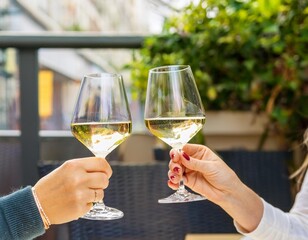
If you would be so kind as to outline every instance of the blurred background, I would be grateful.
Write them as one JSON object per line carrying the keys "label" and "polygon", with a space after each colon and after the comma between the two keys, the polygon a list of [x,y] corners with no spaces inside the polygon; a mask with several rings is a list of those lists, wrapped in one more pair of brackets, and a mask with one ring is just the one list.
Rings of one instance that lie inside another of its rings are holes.
{"label": "blurred background", "polygon": [[[29,34],[62,34],[74,32],[78,33],[82,32],[103,35],[147,35],[157,33],[161,33],[164,19],[171,14],[180,10],[189,1],[148,1],[144,0],[126,1],[113,1],[111,5],[109,1],[91,1],[67,0],[61,2],[24,0],[18,1],[3,0],[0,4],[0,32],[13,32],[18,35]],[[71,116],[75,99],[71,96],[78,90],[80,81],[84,74],[98,71],[121,72],[125,77],[125,85],[130,93],[130,77],[122,67],[133,59],[131,50],[97,49],[39,49],[39,62],[40,130],[69,130]],[[0,79],[1,98],[0,105],[0,130],[19,130],[19,87],[18,64],[18,52],[13,48],[1,49],[0,56],[1,72]],[[131,103],[133,116],[138,116],[139,112],[135,103]],[[134,130],[138,131],[138,124],[134,126]]]}
{"label": "blurred background", "polygon": [[[203,130],[191,142],[205,144],[217,151],[222,151],[233,160],[250,158],[258,162],[264,158],[264,154],[271,154],[268,161],[274,160],[283,163],[282,169],[267,169],[271,178],[277,174],[289,183],[287,175],[300,165],[307,150],[302,146],[303,134],[308,125],[308,2],[304,0],[123,0],[0,0],[0,195],[9,193],[16,188],[35,183],[39,177],[38,168],[42,164],[93,155],[73,137],[70,131],[70,124],[72,113],[82,77],[86,74],[96,72],[117,72],[123,75],[133,120],[133,131],[131,136],[107,157],[111,162],[156,164],[169,161],[168,147],[149,133],[145,127],[143,119],[143,109],[149,69],[160,65],[181,64],[191,65],[206,112],[206,123]],[[283,194],[279,191],[274,197],[279,200]],[[248,174],[260,179],[261,175]],[[253,172],[255,167],[251,164],[250,168]],[[294,192],[292,185],[289,192]]]}
{"label": "blurred background", "polygon": [[[3,176],[9,179],[0,189],[3,194],[14,186],[32,183],[38,178],[34,171],[39,161],[62,161],[70,158],[90,155],[91,153],[77,142],[70,132],[70,120],[82,76],[94,72],[118,72],[123,75],[133,119],[133,135],[109,156],[110,161],[151,162],[168,158],[168,147],[148,133],[143,123],[143,108],[148,72],[151,67],[173,64],[191,64],[207,115],[207,121],[203,130],[192,141],[205,144],[216,150],[274,151],[279,150],[295,152],[296,160],[290,166],[299,164],[302,152],[301,144],[303,133],[307,126],[308,109],[307,105],[308,53],[308,2],[301,0],[214,1],[210,0],[203,1],[149,0],[112,1],[76,0],[51,1],[47,0],[1,0],[0,5],[0,133]],[[156,155],[159,149],[162,155]]]}
{"label": "blurred background", "polygon": [[[16,186],[23,184],[34,182],[37,177],[34,168],[38,161],[51,160],[59,161],[75,157],[93,155],[75,140],[70,132],[70,121],[81,79],[86,74],[96,72],[117,72],[123,75],[131,109],[134,124],[132,132],[142,139],[144,134],[147,139],[151,136],[146,132],[143,122],[143,111],[139,100],[131,98],[131,81],[130,70],[124,67],[132,61],[134,49],[112,46],[112,39],[107,41],[111,42],[111,47],[92,48],[93,44],[84,39],[82,48],[70,48],[70,43],[80,35],[85,35],[89,38],[103,36],[111,37],[123,36],[124,46],[126,41],[125,37],[140,36],[137,44],[140,48],[143,37],[152,34],[161,33],[165,18],[179,11],[190,2],[186,1],[135,0],[131,1],[102,1],[82,0],[54,1],[2,0],[0,4],[0,40],[1,44],[0,51],[0,118],[1,162],[0,166],[2,183],[0,189],[0,193],[6,193]],[[53,40],[47,38],[52,35],[57,36],[68,36],[71,40],[59,40],[67,43],[68,47],[51,47],[47,43],[47,49],[41,46],[40,36],[45,36],[52,46]],[[19,40],[22,46],[26,41],[31,47],[30,55],[35,59],[21,53],[29,48],[11,46],[11,40],[2,37]],[[152,150],[147,150],[145,159],[153,160]],[[23,89],[30,89],[27,96],[21,97]],[[109,158],[118,160],[117,150]],[[30,143],[29,148],[22,143],[23,136],[25,141]],[[22,130],[21,122],[25,123],[25,131]],[[27,131],[32,131],[32,135],[27,135]],[[150,144],[156,142],[151,137]],[[37,41],[31,37],[38,37]]]}
{"label": "blurred background", "polygon": [[[207,115],[207,121],[203,130],[192,141],[205,144],[216,150],[240,149],[249,150],[283,150],[292,151],[301,149],[302,134],[307,127],[308,31],[308,2],[299,0],[249,1],[204,1],[148,0],[112,1],[76,0],[53,1],[45,0],[1,0],[0,8],[0,138],[7,153],[6,157],[13,153],[21,155],[14,171],[22,171],[13,178],[13,185],[33,182],[35,178],[32,172],[38,161],[53,160],[65,160],[69,158],[90,155],[88,151],[75,140],[70,132],[70,121],[78,89],[83,75],[94,72],[118,72],[123,74],[133,119],[133,135],[110,156],[110,160],[140,162],[149,162],[166,157],[164,152],[161,156],[155,155],[154,148],[169,150],[167,146],[149,134],[143,123],[143,108],[148,72],[151,67],[174,64],[191,64]],[[140,143],[145,145],[139,154],[135,154]],[[15,149],[15,143],[21,147]]]}

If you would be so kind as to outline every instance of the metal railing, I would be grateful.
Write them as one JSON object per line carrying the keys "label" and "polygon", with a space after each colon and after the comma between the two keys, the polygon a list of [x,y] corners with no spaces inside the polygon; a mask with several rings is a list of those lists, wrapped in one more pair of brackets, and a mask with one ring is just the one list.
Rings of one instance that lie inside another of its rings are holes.
{"label": "metal railing", "polygon": [[25,185],[33,184],[37,181],[38,177],[36,169],[40,156],[39,114],[38,101],[38,73],[39,69],[38,56],[38,50],[41,48],[71,48],[69,49],[87,48],[91,49],[95,48],[106,49],[137,49],[141,47],[144,40],[144,36],[104,36],[93,34],[68,34],[64,33],[58,34],[52,34],[32,35],[20,33],[0,32],[0,48],[17,48],[19,55],[19,62],[18,62],[20,81],[20,136],[16,136],[20,138],[22,158],[21,164],[22,172],[22,183]]}

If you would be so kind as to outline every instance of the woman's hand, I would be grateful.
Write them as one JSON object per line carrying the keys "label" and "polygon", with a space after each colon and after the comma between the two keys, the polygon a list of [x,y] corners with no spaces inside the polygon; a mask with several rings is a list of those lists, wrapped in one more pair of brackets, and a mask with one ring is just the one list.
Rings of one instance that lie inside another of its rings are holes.
{"label": "woman's hand", "polygon": [[221,207],[242,227],[243,231],[249,232],[254,230],[258,225],[261,220],[263,212],[263,204],[259,196],[244,184],[241,181],[232,169],[216,154],[208,148],[202,145],[190,144],[186,144],[181,151],[173,149],[170,152],[171,159],[169,165],[168,177],[169,176],[168,186],[175,190],[178,186],[182,175],[183,177],[184,184],[196,192],[204,196],[208,199]]}
{"label": "woman's hand", "polygon": [[227,166],[215,153],[208,148],[202,145],[190,144],[186,144],[180,152],[174,149],[170,151],[171,160],[169,164],[169,169],[168,175],[170,179],[168,183],[169,187],[176,189],[178,185],[181,177],[183,173],[184,184],[196,192],[204,196],[211,201],[217,204],[220,202],[242,182],[239,179],[232,169]]}
{"label": "woman's hand", "polygon": [[94,202],[101,200],[104,196],[104,189],[108,186],[112,171],[111,167],[105,159],[93,157],[69,160],[49,174],[39,180],[34,187],[35,187],[37,196],[42,206],[52,225],[53,224],[59,224],[75,220],[87,213],[92,207]]}

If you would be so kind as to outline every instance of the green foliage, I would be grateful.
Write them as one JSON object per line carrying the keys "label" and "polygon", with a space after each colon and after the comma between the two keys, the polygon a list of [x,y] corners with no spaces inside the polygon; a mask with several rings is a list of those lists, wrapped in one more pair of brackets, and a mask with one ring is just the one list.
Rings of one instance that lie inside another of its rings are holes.
{"label": "green foliage", "polygon": [[252,110],[257,112],[264,111],[268,114],[269,122],[265,129],[265,135],[271,129],[284,134],[290,139],[301,139],[304,129],[307,128],[308,116],[308,6],[307,0],[201,0],[197,5],[191,4],[177,15],[166,20],[162,35],[146,37],[143,48],[134,56],[134,60],[131,64],[134,96],[144,101],[147,82],[147,75],[150,68],[163,65],[178,64],[188,64],[192,67],[204,106],[208,110]]}

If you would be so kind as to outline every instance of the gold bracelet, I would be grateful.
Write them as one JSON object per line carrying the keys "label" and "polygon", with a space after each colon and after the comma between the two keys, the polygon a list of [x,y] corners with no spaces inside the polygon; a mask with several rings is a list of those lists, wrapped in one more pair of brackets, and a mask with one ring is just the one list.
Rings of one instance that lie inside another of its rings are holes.
{"label": "gold bracelet", "polygon": [[43,209],[36,194],[35,188],[33,187],[32,186],[32,191],[36,204],[38,208],[43,221],[44,226],[46,230],[49,229],[49,228],[51,224],[49,219]]}

